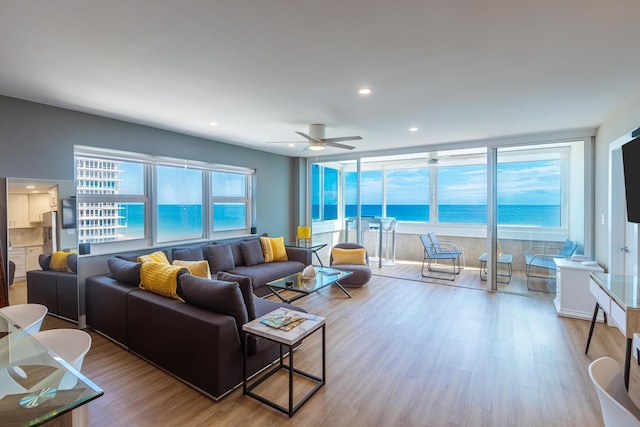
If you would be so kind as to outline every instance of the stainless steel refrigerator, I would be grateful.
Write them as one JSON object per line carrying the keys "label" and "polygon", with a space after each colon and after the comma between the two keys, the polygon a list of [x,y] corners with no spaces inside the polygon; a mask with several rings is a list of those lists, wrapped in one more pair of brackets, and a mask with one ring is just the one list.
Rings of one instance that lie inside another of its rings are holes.
{"label": "stainless steel refrigerator", "polygon": [[58,250],[58,244],[59,238],[58,234],[57,217],[57,211],[43,212],[43,253],[52,253]]}

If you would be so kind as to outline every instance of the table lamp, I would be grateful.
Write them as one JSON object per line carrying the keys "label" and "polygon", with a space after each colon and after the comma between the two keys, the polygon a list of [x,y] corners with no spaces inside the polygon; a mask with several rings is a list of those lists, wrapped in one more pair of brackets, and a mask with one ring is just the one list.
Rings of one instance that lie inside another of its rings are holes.
{"label": "table lamp", "polygon": [[303,245],[301,244],[306,244],[310,243],[311,235],[311,227],[307,226],[298,226],[297,230],[297,234],[298,244]]}

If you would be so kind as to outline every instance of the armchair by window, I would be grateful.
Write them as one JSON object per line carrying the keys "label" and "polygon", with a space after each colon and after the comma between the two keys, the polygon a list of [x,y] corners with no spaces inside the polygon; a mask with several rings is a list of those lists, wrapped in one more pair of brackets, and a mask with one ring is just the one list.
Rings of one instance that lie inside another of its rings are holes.
{"label": "armchair by window", "polygon": [[569,258],[573,255],[577,248],[577,244],[574,240],[567,239],[561,247],[557,247],[547,245],[543,246],[535,246],[529,249],[525,257],[526,266],[525,267],[525,273],[527,277],[527,286],[529,290],[545,292],[552,292],[545,290],[530,288],[529,281],[530,277],[555,280],[555,276],[551,273],[556,271],[556,265],[553,258]]}
{"label": "armchair by window", "polygon": [[[423,278],[424,277],[439,279],[443,279],[443,277],[437,276],[430,276],[424,273],[425,265],[428,271],[451,274],[452,278],[447,280],[455,281],[455,278],[460,272],[464,265],[464,250],[458,242],[452,241],[439,240],[434,232],[420,236],[424,249],[424,254],[421,272]],[[441,262],[447,262],[451,260],[451,269],[447,268],[441,269],[435,269],[432,265]]]}

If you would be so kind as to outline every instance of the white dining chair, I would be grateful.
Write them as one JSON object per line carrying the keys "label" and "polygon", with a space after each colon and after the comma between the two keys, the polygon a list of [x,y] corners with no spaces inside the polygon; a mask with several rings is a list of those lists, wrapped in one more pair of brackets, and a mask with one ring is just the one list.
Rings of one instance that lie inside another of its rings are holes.
{"label": "white dining chair", "polygon": [[[33,336],[35,338],[79,372],[81,371],[84,358],[91,346],[92,341],[89,334],[79,329],[53,329],[35,333]],[[76,384],[77,380],[76,376],[66,372],[59,385],[58,389],[64,390],[73,388]]]}
{"label": "white dining chair", "polygon": [[623,374],[621,368],[615,360],[609,357],[602,357],[592,362],[588,368],[590,377],[598,394],[602,412],[605,427],[616,427],[620,426],[631,427],[640,427],[640,410],[634,403],[629,396],[624,383]]}
{"label": "white dining chair", "polygon": [[30,304],[21,304],[11,305],[0,308],[0,312],[14,322],[21,328],[28,333],[32,334],[39,331],[43,321],[48,311],[46,306],[39,304]]}

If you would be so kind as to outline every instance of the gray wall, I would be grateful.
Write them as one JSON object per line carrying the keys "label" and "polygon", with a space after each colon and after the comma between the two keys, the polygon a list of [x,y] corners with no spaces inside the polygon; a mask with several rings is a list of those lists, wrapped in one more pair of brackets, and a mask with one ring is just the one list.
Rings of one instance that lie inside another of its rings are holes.
{"label": "gray wall", "polygon": [[153,128],[0,96],[0,176],[61,180],[74,180],[73,145],[92,146],[148,154],[255,168],[257,172],[257,222],[258,232],[268,232],[274,235],[284,234],[288,239],[293,223],[297,222],[297,218],[291,219],[290,198],[291,190],[298,185],[293,183],[295,159]]}
{"label": "gray wall", "polygon": [[[32,178],[52,180],[74,180],[73,145],[99,147],[155,155],[255,168],[257,172],[257,233],[266,232],[273,236],[284,235],[286,240],[294,239],[300,209],[297,179],[299,160],[287,157],[125,122],[11,98],[0,96],[0,177]],[[0,237],[6,264],[6,185],[2,185],[0,191],[0,225]]]}

